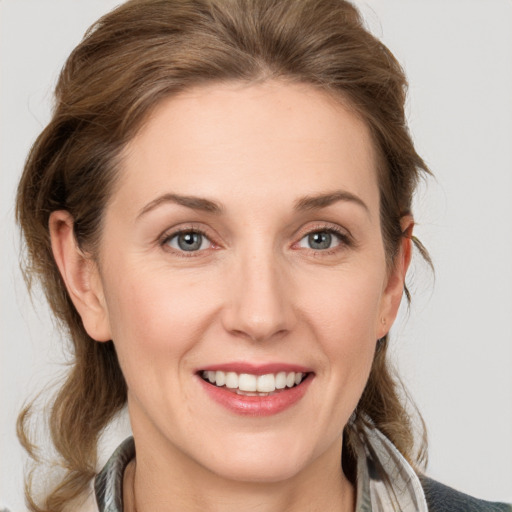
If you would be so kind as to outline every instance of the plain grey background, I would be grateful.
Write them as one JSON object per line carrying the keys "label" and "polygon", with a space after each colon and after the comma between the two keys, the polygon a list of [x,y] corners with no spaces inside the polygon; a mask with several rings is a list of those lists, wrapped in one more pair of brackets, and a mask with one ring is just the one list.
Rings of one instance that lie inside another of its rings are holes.
{"label": "plain grey background", "polygon": [[[406,69],[410,84],[408,107],[409,124],[419,150],[437,177],[421,187],[415,202],[416,233],[432,253],[436,269],[436,282],[426,266],[417,257],[409,280],[414,302],[408,313],[405,308],[393,331],[393,351],[400,372],[428,424],[430,441],[430,476],[482,498],[512,501],[512,62],[512,1],[506,0],[363,0],[357,2],[372,30],[388,45]],[[31,303],[18,268],[19,238],[13,219],[13,203],[17,181],[30,145],[49,119],[53,84],[66,57],[92,22],[119,2],[115,0],[0,0],[1,129],[0,136],[0,280],[0,411],[0,505],[23,511],[22,474],[25,457],[15,438],[15,416],[25,400],[63,372],[63,342],[53,326],[41,295]],[[129,431],[125,421],[111,430],[103,442],[102,460]]]}

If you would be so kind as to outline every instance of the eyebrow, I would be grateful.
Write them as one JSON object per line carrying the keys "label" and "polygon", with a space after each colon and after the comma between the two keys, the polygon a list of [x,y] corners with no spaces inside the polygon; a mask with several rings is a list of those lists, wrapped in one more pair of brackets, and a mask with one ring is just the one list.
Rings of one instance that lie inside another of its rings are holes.
{"label": "eyebrow", "polygon": [[210,213],[219,214],[223,211],[222,207],[216,202],[203,198],[192,196],[186,196],[170,193],[166,193],[156,198],[141,209],[137,216],[137,219],[152,210],[166,203],[171,203],[183,206],[191,209],[198,210]]}
{"label": "eyebrow", "polygon": [[364,202],[364,201],[357,196],[347,191],[340,190],[333,192],[311,196],[306,196],[296,201],[295,205],[295,209],[299,211],[315,210],[325,208],[339,201],[355,203],[363,208],[371,218],[369,207]]}
{"label": "eyebrow", "polygon": [[[137,216],[137,219],[149,212],[164,204],[169,203],[175,204],[196,210],[217,214],[221,214],[224,211],[221,205],[211,200],[194,196],[186,196],[170,193],[166,193],[156,198],[141,209]],[[347,191],[337,191],[333,192],[311,196],[305,196],[295,201],[294,210],[301,211],[315,210],[325,208],[339,201],[352,202],[360,206],[370,215],[370,212],[366,204],[357,196]]]}

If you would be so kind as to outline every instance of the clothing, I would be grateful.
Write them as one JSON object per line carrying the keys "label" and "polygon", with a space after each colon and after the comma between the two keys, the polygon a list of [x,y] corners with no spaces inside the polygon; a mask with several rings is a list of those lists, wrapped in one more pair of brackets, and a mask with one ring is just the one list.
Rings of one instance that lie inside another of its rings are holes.
{"label": "clothing", "polygon": [[[441,484],[424,476],[418,476],[392,443],[376,428],[367,428],[356,447],[357,455],[357,487],[356,512],[512,512],[512,506],[506,504],[494,503],[476,499]],[[98,512],[122,512],[122,487],[124,470],[129,462],[135,457],[135,447],[133,438],[129,437],[118,447],[103,469],[96,477],[94,485]]]}
{"label": "clothing", "polygon": [[495,503],[477,499],[466,494],[462,493],[424,476],[419,477],[426,496],[429,512],[488,512],[512,512],[512,505],[501,503]]}

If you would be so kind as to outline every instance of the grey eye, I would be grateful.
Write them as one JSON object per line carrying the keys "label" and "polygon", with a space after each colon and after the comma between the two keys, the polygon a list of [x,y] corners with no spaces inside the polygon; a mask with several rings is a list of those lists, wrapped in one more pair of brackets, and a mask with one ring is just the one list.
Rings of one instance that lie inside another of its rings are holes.
{"label": "grey eye", "polygon": [[337,235],[328,231],[317,231],[309,234],[302,238],[299,243],[300,247],[303,247],[315,250],[324,250],[332,248],[340,244],[340,240]]}
{"label": "grey eye", "polygon": [[209,246],[209,241],[207,237],[200,233],[196,232],[183,232],[175,235],[171,237],[167,243],[169,246],[175,249],[188,252],[197,251],[205,249]]}

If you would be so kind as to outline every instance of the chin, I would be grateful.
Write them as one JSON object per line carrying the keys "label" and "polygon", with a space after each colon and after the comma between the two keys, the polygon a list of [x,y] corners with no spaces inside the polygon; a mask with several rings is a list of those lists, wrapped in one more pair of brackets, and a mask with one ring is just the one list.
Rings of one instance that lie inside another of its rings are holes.
{"label": "chin", "polygon": [[314,458],[312,449],[307,451],[299,436],[295,436],[291,439],[284,439],[277,436],[278,438],[261,440],[254,439],[234,440],[230,447],[217,454],[211,454],[210,460],[204,462],[205,467],[222,478],[234,481],[253,483],[274,483],[281,482],[294,477],[310,464]]}
{"label": "chin", "polygon": [[297,461],[295,463],[288,459],[274,456],[271,460],[259,461],[254,462],[246,460],[242,461],[233,461],[231,464],[228,460],[220,468],[211,468],[218,476],[224,479],[245,483],[258,483],[267,484],[283,482],[296,476],[302,469],[305,465]]}

